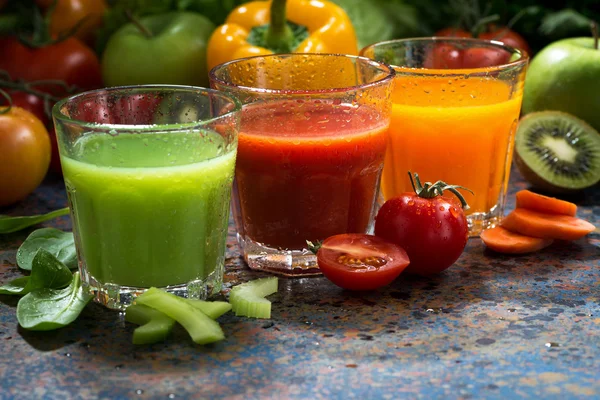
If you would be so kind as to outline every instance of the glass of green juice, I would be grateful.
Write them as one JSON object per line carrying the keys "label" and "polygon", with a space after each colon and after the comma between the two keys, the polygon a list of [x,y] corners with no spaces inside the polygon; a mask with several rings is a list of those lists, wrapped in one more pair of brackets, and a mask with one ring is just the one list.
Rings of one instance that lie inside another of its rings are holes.
{"label": "glass of green juice", "polygon": [[96,301],[110,308],[123,309],[145,290],[156,286],[183,297],[205,298],[219,291],[222,283],[229,215],[229,208],[240,120],[241,105],[235,97],[214,90],[187,86],[149,85],[144,86],[108,88],[87,92],[62,100],[53,107],[53,114],[61,162],[68,196],[82,281],[94,295]]}

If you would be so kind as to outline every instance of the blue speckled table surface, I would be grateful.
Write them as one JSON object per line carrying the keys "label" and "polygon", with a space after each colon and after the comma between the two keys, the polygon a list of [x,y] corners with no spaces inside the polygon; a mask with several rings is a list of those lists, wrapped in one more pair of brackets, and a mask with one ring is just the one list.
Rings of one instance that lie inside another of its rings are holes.
{"label": "blue speckled table surface", "polygon": [[[271,321],[239,318],[229,314],[219,319],[228,339],[210,346],[195,346],[182,328],[164,343],[137,347],[131,343],[134,326],[124,322],[118,313],[90,303],[76,322],[58,331],[37,333],[19,329],[15,315],[16,298],[0,296],[0,399],[24,398],[286,398],[427,398],[537,398],[541,399],[600,398],[600,235],[596,232],[577,242],[556,245],[536,254],[514,257],[487,252],[479,239],[470,239],[465,252],[453,267],[434,278],[401,277],[389,287],[370,293],[352,294],[339,289],[324,278],[281,279],[279,293],[270,298],[274,301]],[[60,180],[50,179],[24,202],[0,212],[23,215],[63,207],[67,201]],[[0,237],[0,283],[21,275],[15,263],[15,250],[31,230]],[[224,295],[232,284],[261,276],[246,268],[230,235]],[[600,226],[600,190],[596,188],[576,197],[580,216]],[[511,193],[526,186],[516,172],[512,174]],[[71,229],[67,216],[44,225]]]}

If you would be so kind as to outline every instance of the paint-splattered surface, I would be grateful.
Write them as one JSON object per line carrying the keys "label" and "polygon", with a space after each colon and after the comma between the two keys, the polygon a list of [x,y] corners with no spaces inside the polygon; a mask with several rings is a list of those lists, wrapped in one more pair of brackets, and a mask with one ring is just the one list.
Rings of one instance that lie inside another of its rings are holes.
{"label": "paint-splattered surface", "polygon": [[[510,257],[486,252],[479,239],[470,240],[465,253],[453,267],[438,277],[428,279],[401,277],[392,286],[373,293],[353,294],[342,291],[322,278],[281,280],[279,293],[270,298],[274,301],[271,321],[251,320],[228,315],[219,319],[228,338],[224,342],[204,347],[194,345],[182,329],[176,329],[173,336],[162,344],[137,347],[131,344],[133,326],[123,321],[118,314],[91,303],[76,322],[61,330],[44,333],[27,332],[17,327],[14,298],[0,295],[0,398],[266,398],[424,398],[544,398],[600,398],[600,236],[596,232],[583,241],[558,245],[530,256]],[[0,213],[29,214],[65,206],[65,196],[60,183],[49,181],[23,203]],[[15,264],[15,250],[31,230],[0,237],[0,279],[3,283],[21,274]],[[245,268],[231,237],[225,286],[261,276]],[[595,189],[576,199],[582,217],[600,226],[600,190]],[[67,217],[45,225],[70,229]],[[526,187],[515,172],[510,191]]]}

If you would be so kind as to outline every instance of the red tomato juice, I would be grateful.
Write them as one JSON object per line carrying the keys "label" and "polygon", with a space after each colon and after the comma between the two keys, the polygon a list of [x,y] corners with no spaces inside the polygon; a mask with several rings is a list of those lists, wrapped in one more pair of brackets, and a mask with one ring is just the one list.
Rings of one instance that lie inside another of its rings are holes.
{"label": "red tomato juice", "polygon": [[251,104],[244,107],[238,149],[234,190],[234,214],[240,235],[273,248],[300,249],[306,247],[306,240],[322,240],[332,235],[342,233],[364,233],[371,225],[386,146],[389,121],[371,107],[327,103],[316,100],[306,102],[298,100],[264,104]]}

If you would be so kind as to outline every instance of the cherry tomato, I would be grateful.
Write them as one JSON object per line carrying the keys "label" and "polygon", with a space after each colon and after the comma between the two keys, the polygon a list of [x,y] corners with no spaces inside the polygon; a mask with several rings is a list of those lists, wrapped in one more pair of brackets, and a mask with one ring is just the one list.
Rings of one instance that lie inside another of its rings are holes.
{"label": "cherry tomato", "polygon": [[[21,91],[9,91],[8,94],[10,95],[13,106],[16,106],[24,109],[32,113],[46,126],[49,124],[50,120],[49,116],[45,112],[43,99],[36,95]],[[5,98],[0,98],[0,106],[7,106],[8,102]]]}
{"label": "cherry tomato", "polygon": [[[425,67],[429,68],[446,69],[471,68],[479,68],[504,64],[508,62],[510,58],[510,54],[504,51],[487,48],[473,48],[461,50],[446,44],[439,44],[427,57],[425,63]],[[488,40],[496,40],[505,43],[506,45],[522,49],[529,53],[529,47],[524,39],[517,33],[505,27],[497,27],[494,25],[488,25],[488,31],[479,34],[478,38]],[[450,37],[467,38],[472,37],[470,33],[464,30],[455,28],[446,28],[436,32],[435,36],[440,37]]]}
{"label": "cherry tomato", "polygon": [[345,289],[361,291],[374,289],[390,284],[409,264],[409,259],[405,251],[399,246],[372,235],[358,234],[341,234],[327,238],[322,244],[317,253],[317,259],[319,267],[323,274],[335,284]]}
{"label": "cherry tomato", "polygon": [[[10,54],[10,57],[0,57],[0,68],[8,73],[12,79],[18,79],[30,82],[41,80],[60,80],[70,85],[74,85],[83,90],[92,89],[102,87],[100,64],[98,58],[93,51],[79,40],[72,37],[48,46],[34,49],[26,47],[15,38],[7,37],[0,39],[0,54]],[[60,90],[58,92],[54,86],[47,90],[56,95],[63,95]]]}
{"label": "cherry tomato", "polygon": [[40,120],[30,112],[19,107],[12,107],[6,114],[0,114],[0,149],[2,149],[2,161],[0,165],[0,206],[7,206],[25,198],[40,184],[47,172],[51,157],[50,140],[46,129]]}
{"label": "cherry tomato", "polygon": [[377,215],[375,225],[375,235],[404,248],[410,260],[410,264],[406,271],[410,273],[427,276],[441,272],[451,266],[461,255],[466,245],[468,238],[468,227],[461,203],[452,197],[440,196],[425,198],[414,192],[409,192],[389,200],[382,206]]}
{"label": "cherry tomato", "polygon": [[[85,18],[85,20],[75,33],[76,37],[89,44],[93,44],[95,33],[102,23],[103,15],[106,9],[106,4],[104,0],[58,0],[51,16],[50,27],[50,33],[54,35],[58,35],[71,29]],[[53,0],[36,0],[36,3],[41,7],[46,9],[52,5]]]}

